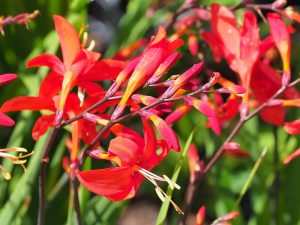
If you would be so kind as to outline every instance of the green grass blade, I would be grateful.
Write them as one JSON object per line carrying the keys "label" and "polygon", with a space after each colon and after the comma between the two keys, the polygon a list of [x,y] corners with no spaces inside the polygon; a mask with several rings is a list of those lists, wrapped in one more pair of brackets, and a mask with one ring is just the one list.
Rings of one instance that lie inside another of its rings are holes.
{"label": "green grass blade", "polygon": [[[182,167],[183,161],[187,155],[188,149],[191,143],[194,136],[195,130],[196,132],[197,126],[191,133],[188,138],[182,151],[179,157],[179,160],[175,167],[171,180],[176,183],[177,180],[181,169]],[[166,199],[162,204],[161,208],[160,209],[156,223],[156,225],[163,225],[167,215],[168,210],[170,205],[170,201]],[[169,187],[168,186],[167,194],[171,200],[172,197],[173,191],[170,187]]]}
{"label": "green grass blade", "polygon": [[236,203],[236,205],[239,205],[243,197],[251,184],[252,181],[259,167],[265,156],[267,152],[267,148],[264,148],[262,152],[257,160],[254,165],[244,185],[239,195],[239,197]]}
{"label": "green grass blade", "polygon": [[2,209],[0,213],[0,217],[1,225],[10,225],[17,214],[26,198],[31,195],[32,189],[36,186],[35,184],[39,168],[41,156],[42,154],[42,150],[46,142],[48,134],[40,138],[35,145],[34,149],[34,153],[29,162],[28,166],[27,171],[18,182],[16,186],[10,196],[8,200]]}

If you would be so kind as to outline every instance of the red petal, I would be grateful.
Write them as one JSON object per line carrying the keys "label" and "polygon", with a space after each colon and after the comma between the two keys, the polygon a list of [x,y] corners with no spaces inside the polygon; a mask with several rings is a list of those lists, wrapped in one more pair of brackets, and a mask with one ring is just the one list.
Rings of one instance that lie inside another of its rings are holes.
{"label": "red petal", "polygon": [[40,88],[39,92],[39,96],[52,97],[56,95],[60,92],[62,85],[63,76],[55,72],[50,72],[45,78],[42,82]]}
{"label": "red petal", "polygon": [[216,117],[216,114],[214,110],[212,109],[202,101],[193,97],[187,96],[185,99],[190,105],[194,107],[198,110],[203,114],[208,117]]}
{"label": "red petal", "polygon": [[166,141],[175,151],[179,152],[180,150],[180,146],[178,140],[178,139],[175,133],[167,123],[159,117],[153,114],[154,115],[150,115],[149,118],[154,124],[158,130],[161,135]]}
{"label": "red petal", "polygon": [[212,52],[214,57],[214,59],[216,62],[220,62],[221,58],[225,56],[224,54],[223,47],[222,49],[223,45],[222,42],[219,40],[217,36],[212,33],[208,32],[202,32],[201,35],[203,39],[203,40],[207,42],[209,46],[209,48]]}
{"label": "red petal", "polygon": [[19,96],[21,97],[16,97],[5,102],[2,106],[0,110],[3,112],[17,111],[28,110],[49,110],[54,111],[56,110],[53,102],[51,98],[46,97],[42,97],[24,96]]}
{"label": "red petal", "polygon": [[10,118],[6,115],[0,112],[0,126],[11,126],[15,125],[15,122]]}
{"label": "red petal", "polygon": [[184,85],[200,72],[203,68],[204,66],[204,62],[201,62],[197,64],[194,64],[191,68],[186,71],[176,79],[174,83],[174,87],[182,87]]}
{"label": "red petal", "polygon": [[285,158],[283,162],[285,163],[283,164],[287,164],[291,162],[292,160],[300,155],[300,148],[298,149],[290,155],[289,156]]}
{"label": "red petal", "polygon": [[54,14],[53,19],[54,17],[55,28],[59,38],[61,46],[63,58],[66,69],[67,70],[69,70],[74,60],[79,53],[81,48],[80,46],[80,42],[78,34],[75,28],[64,18],[60,16]]}
{"label": "red petal", "polygon": [[218,218],[217,220],[221,222],[225,222],[236,219],[239,215],[240,213],[237,211],[233,211],[225,215]]}
{"label": "red petal", "polygon": [[46,133],[49,127],[53,126],[53,123],[55,118],[55,114],[50,114],[52,115],[44,115],[38,118],[38,120],[36,121],[32,131],[32,137],[36,142],[39,138],[39,137]]}
{"label": "red petal", "polygon": [[196,55],[198,52],[198,41],[196,35],[190,35],[188,38],[188,44],[189,50],[192,55]]}
{"label": "red petal", "polygon": [[50,68],[55,72],[61,75],[63,75],[65,70],[64,64],[61,61],[57,56],[51,54],[45,53],[46,54],[42,54],[31,59],[27,64],[27,68],[34,67],[46,66]]}
{"label": "red petal", "polygon": [[143,147],[144,145],[144,141],[143,139],[138,133],[131,129],[121,124],[116,124],[110,128],[111,132],[115,134],[114,135],[125,138],[129,139],[135,142],[139,147]]}
{"label": "red petal", "polygon": [[192,107],[186,104],[181,104],[183,105],[178,106],[175,110],[166,117],[165,122],[169,124],[175,123],[177,121],[187,114],[190,110],[191,108]]}
{"label": "red petal", "polygon": [[232,11],[231,11],[227,8],[218,4],[215,3],[211,5],[211,10],[212,16],[211,27],[213,32],[222,42],[224,47],[222,49],[225,54],[226,58],[229,58],[233,56],[238,56],[240,52],[240,35],[238,30],[236,26],[236,23],[234,15]]}
{"label": "red petal", "polygon": [[80,81],[79,83],[78,81],[78,86],[79,86],[85,89],[88,94],[91,94],[103,91],[103,90],[102,86],[96,83],[89,81]]}
{"label": "red petal", "polygon": [[[150,170],[160,162],[166,155],[165,153],[162,157],[157,155],[156,151],[157,149],[157,142],[155,132],[153,127],[149,124],[148,120],[143,117],[142,118],[144,128],[143,132],[145,141],[143,153],[142,157],[140,161],[139,165],[143,168]],[[168,145],[168,149],[167,152],[170,150]]]}
{"label": "red petal", "polygon": [[119,167],[115,168],[111,168],[96,170],[85,171],[79,172],[81,171],[76,171],[77,178],[81,184],[89,190],[99,195],[102,195],[113,201],[119,201],[133,197],[135,193],[135,190],[133,190],[133,185],[132,172],[131,168],[123,167]]}
{"label": "red petal", "polygon": [[286,131],[288,133],[292,135],[300,134],[300,120],[294,120],[296,121],[288,122],[284,123],[284,128]]}
{"label": "red petal", "polygon": [[224,145],[225,153],[226,156],[242,158],[246,158],[250,157],[250,154],[248,152],[244,151],[243,152],[240,148],[240,144],[236,142],[229,142]]}
{"label": "red petal", "polygon": [[121,137],[116,137],[110,141],[109,150],[108,148],[109,153],[112,153],[120,158],[123,167],[124,166],[131,166],[135,164],[140,156],[141,152],[138,145],[133,141],[129,139]]}
{"label": "red petal", "polygon": [[198,211],[196,217],[196,225],[203,225],[205,221],[206,209],[205,205],[204,207],[203,205]]}
{"label": "red petal", "polygon": [[290,45],[290,36],[287,25],[285,23],[282,19],[280,15],[276,13],[270,13],[267,15],[267,19],[269,23],[270,27],[271,34],[276,45],[280,53],[281,57],[283,61],[284,69],[285,73],[290,71],[290,50],[291,52]]}
{"label": "red petal", "polygon": [[16,79],[17,77],[17,75],[15,74],[4,74],[0,75],[0,86],[4,85]]}
{"label": "red petal", "polygon": [[81,79],[92,81],[112,80],[116,79],[119,73],[123,70],[126,65],[126,63],[122,61],[116,60],[107,59],[96,62],[90,70],[84,75],[79,77],[79,81]]}
{"label": "red petal", "polygon": [[196,146],[193,144],[192,143],[189,147],[188,152],[188,163],[190,174],[190,178],[191,182],[194,182],[196,177],[196,174],[200,172],[201,168],[200,164],[200,160]]}
{"label": "red petal", "polygon": [[231,67],[236,67],[236,71],[238,72],[241,77],[242,81],[242,85],[247,89],[249,88],[250,82],[250,78],[252,69],[255,63],[258,59],[259,53],[260,38],[259,33],[259,27],[258,27],[255,14],[252,12],[248,12],[244,14],[244,21],[241,33],[240,54],[240,59],[242,63],[237,63],[237,65]]}
{"label": "red petal", "polygon": [[263,120],[274,125],[279,126],[283,124],[285,115],[284,112],[283,108],[278,106],[272,106],[274,107],[270,107],[266,108],[260,112],[260,116],[261,116]]}
{"label": "red petal", "polygon": [[214,132],[215,134],[219,136],[221,134],[222,130],[222,128],[219,118],[215,117],[208,117],[209,123],[209,127],[211,127],[211,128]]}
{"label": "red petal", "polygon": [[156,70],[153,75],[147,82],[148,84],[152,84],[156,82],[158,80],[166,73],[167,73],[174,64],[178,58],[179,59],[181,56],[181,54],[177,52],[174,52],[174,53],[167,57],[159,66]]}

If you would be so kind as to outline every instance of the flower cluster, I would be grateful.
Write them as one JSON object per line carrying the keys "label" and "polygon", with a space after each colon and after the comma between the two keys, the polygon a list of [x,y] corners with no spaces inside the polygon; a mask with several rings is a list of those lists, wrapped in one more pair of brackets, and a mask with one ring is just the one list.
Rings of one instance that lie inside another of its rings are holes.
{"label": "flower cluster", "polygon": [[[15,123],[3,113],[26,110],[44,111],[35,123],[32,132],[32,139],[37,140],[50,129],[53,131],[43,152],[46,158],[57,131],[65,126],[70,132],[70,136],[65,143],[69,151],[62,164],[72,181],[76,179],[86,188],[93,193],[104,196],[113,202],[133,198],[145,178],[152,183],[158,196],[162,201],[169,200],[180,215],[184,213],[160,187],[159,182],[166,182],[172,190],[181,187],[165,175],[159,176],[150,171],[164,160],[172,149],[176,152],[180,152],[180,143],[172,125],[194,108],[206,117],[206,125],[217,135],[221,135],[230,122],[239,117],[239,121],[228,137],[208,162],[198,156],[198,151],[195,145],[189,146],[188,161],[190,172],[190,185],[196,185],[222,155],[247,158],[251,155],[233,139],[243,124],[258,113],[264,121],[277,126],[283,125],[289,134],[300,134],[300,121],[285,122],[286,107],[300,106],[300,94],[294,87],[299,81],[291,83],[292,74],[291,65],[291,34],[294,30],[284,22],[283,17],[299,22],[299,15],[278,2],[268,5],[273,12],[268,13],[265,19],[269,26],[269,35],[261,39],[255,11],[259,6],[247,5],[254,10],[243,13],[243,22],[239,26],[233,9],[214,3],[209,7],[195,7],[194,1],[187,1],[181,11],[191,11],[187,16],[180,17],[174,16],[174,22],[166,28],[160,26],[151,38],[140,40],[118,51],[113,58],[102,59],[100,53],[93,51],[94,41],[87,45],[87,33],[78,31],[64,18],[58,15],[53,16],[55,28],[61,47],[62,59],[52,54],[45,53],[32,58],[27,64],[27,68],[48,67],[49,71],[46,77],[41,82],[38,96],[20,96],[8,100],[0,107],[0,126],[11,126]],[[214,72],[205,65],[205,54],[199,49],[199,43],[209,47],[216,62],[225,61],[235,77],[232,79],[219,72]],[[188,50],[194,59],[180,74],[173,74],[174,65],[183,58],[180,49],[185,45],[183,40],[187,37]],[[25,158],[33,153],[16,156],[7,153],[7,151],[26,152],[23,148],[0,149],[0,157],[5,157],[24,168]],[[111,163],[110,167],[84,170],[83,166],[87,156],[95,160],[105,160]],[[13,18],[0,19],[0,31],[4,31],[2,26],[9,21],[26,24],[38,14],[23,14]],[[233,212],[215,220],[214,224],[227,224],[238,216],[239,212]],[[15,74],[0,75],[0,86],[17,78]],[[205,216],[205,207],[201,207],[198,214],[197,224],[204,224]],[[278,54],[282,63],[282,69],[278,71],[272,65]],[[138,117],[139,126],[124,125],[126,121]],[[285,160],[286,164],[300,154],[299,149]],[[10,174],[1,166],[5,179],[10,179]],[[169,37],[166,32],[173,28],[175,32]],[[208,21],[211,27],[204,27]],[[41,164],[41,171],[44,166],[45,160]]]}

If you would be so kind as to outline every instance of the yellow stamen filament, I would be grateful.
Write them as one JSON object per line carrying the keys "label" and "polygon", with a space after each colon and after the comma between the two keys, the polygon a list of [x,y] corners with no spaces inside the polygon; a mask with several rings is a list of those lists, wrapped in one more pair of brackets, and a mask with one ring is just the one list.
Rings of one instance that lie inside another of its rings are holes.
{"label": "yellow stamen filament", "polygon": [[155,190],[158,196],[163,203],[165,201],[165,197],[164,196],[157,187],[156,189],[155,187]]}
{"label": "yellow stamen filament", "polygon": [[88,33],[86,32],[83,33],[83,38],[81,44],[82,47],[84,48],[86,46],[88,38]]}
{"label": "yellow stamen filament", "polygon": [[149,171],[142,168],[138,168],[138,172],[144,176],[147,179],[155,186],[155,190],[158,196],[161,200],[163,203],[165,200],[165,199],[169,200],[171,204],[172,204],[174,208],[178,213],[183,215],[184,214],[183,212],[177,205],[159,186],[156,181],[167,182],[172,190],[175,188],[180,190],[180,186],[171,180],[165,175],[162,176],[164,177],[157,176],[157,175],[152,173]]}
{"label": "yellow stamen filament", "polygon": [[[9,159],[12,163],[20,165],[23,169],[25,173],[26,172],[26,168],[24,165],[27,161],[27,160],[23,158],[26,158],[32,155],[34,152],[29,153],[22,155],[22,153],[27,152],[28,151],[24,148],[16,147],[13,147],[5,149],[0,149],[0,157]],[[3,168],[4,167],[0,165],[0,170],[2,170],[3,176],[6,180],[10,180],[11,178],[11,176],[9,172]],[[21,154],[18,155],[14,155],[7,153],[5,153],[9,151],[14,151],[21,152]]]}
{"label": "yellow stamen filament", "polygon": [[84,102],[85,94],[85,90],[83,88],[79,87],[78,90],[78,94],[77,94],[80,101],[80,107],[82,107]]}
{"label": "yellow stamen filament", "polygon": [[94,49],[95,45],[95,41],[93,39],[90,43],[89,47],[87,49],[88,51],[92,51]]}
{"label": "yellow stamen filament", "polygon": [[179,185],[171,180],[170,179],[170,178],[165,175],[163,175],[164,179],[168,182],[169,185],[172,189],[173,191],[174,188],[180,190],[181,188]]}
{"label": "yellow stamen filament", "polygon": [[17,151],[18,152],[27,152],[27,149],[19,147],[10,147],[12,148],[0,149],[0,152]]}
{"label": "yellow stamen filament", "polygon": [[11,175],[10,174],[5,168],[0,165],[0,170],[2,170],[2,176],[5,178],[3,179],[10,180],[11,179]]}

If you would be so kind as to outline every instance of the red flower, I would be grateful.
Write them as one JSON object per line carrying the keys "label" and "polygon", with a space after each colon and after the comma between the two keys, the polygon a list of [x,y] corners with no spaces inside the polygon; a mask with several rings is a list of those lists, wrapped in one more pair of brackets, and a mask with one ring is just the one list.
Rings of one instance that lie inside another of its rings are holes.
{"label": "red flower", "polygon": [[219,61],[221,57],[225,58],[229,64],[232,70],[233,70],[239,75],[242,86],[249,90],[251,74],[253,66],[258,59],[259,53],[259,46],[260,42],[259,35],[259,30],[254,13],[248,12],[244,14],[244,22],[240,30],[237,26],[235,17],[232,11],[225,7],[215,3],[211,5],[212,20],[211,21],[211,28],[212,32],[203,32],[202,35],[203,39],[208,42],[214,54],[215,59]]}
{"label": "red flower", "polygon": [[46,66],[52,69],[51,79],[55,87],[60,86],[61,89],[53,88],[58,91],[61,90],[61,96],[58,110],[63,111],[66,100],[69,94],[76,85],[82,86],[84,88],[89,88],[91,81],[98,81],[108,79],[114,79],[123,68],[126,63],[115,60],[108,60],[96,61],[102,56],[98,53],[86,50],[81,46],[78,33],[75,29],[67,20],[60,16],[55,15],[54,18],[55,27],[60,41],[63,58],[63,63],[59,58],[54,55],[48,54],[46,53],[38,56],[32,59],[28,62],[27,67],[31,67]]}
{"label": "red flower", "polygon": [[[12,126],[16,123],[13,120],[1,112],[1,109],[0,112],[0,126]],[[2,74],[4,75],[0,75],[0,86],[4,85],[16,79],[17,77],[17,75],[15,74]]]}
{"label": "red flower", "polygon": [[[149,125],[146,119],[142,119],[144,128],[144,139],[134,131],[119,124],[110,130],[118,136],[111,141],[107,153],[100,150],[94,150],[89,154],[94,158],[108,160],[119,166],[117,167],[85,171],[76,171],[77,176],[81,184],[91,191],[97,194],[102,195],[113,201],[118,201],[131,198],[134,196],[143,179],[146,178],[155,185],[158,194],[160,198],[167,198],[166,194],[161,190],[156,181],[163,181],[169,183],[171,187],[175,187],[178,188],[178,186],[169,180],[166,176],[160,177],[150,172],[150,170],[161,162],[166,156],[169,150],[165,142],[157,142],[153,127]],[[161,154],[157,154],[157,148],[159,144],[161,146],[162,150]],[[174,203],[176,210],[181,211]]]}

